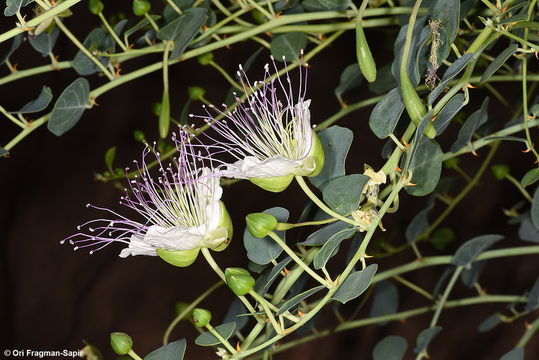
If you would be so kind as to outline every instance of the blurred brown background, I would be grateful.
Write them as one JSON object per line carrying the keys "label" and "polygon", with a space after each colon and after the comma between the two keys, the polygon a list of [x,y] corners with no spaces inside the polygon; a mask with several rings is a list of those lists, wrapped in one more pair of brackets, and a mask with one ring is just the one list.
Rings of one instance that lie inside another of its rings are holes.
{"label": "blurred brown background", "polygon": [[[133,337],[137,353],[142,356],[160,346],[163,333],[174,316],[174,303],[193,300],[218,279],[200,257],[193,266],[185,269],[175,268],[154,257],[118,258],[121,246],[112,246],[93,255],[84,251],[74,252],[69,245],[60,246],[59,241],[76,230],[77,225],[100,214],[85,207],[86,202],[117,210],[120,193],[110,184],[94,181],[94,173],[104,171],[103,155],[110,146],[118,146],[116,164],[121,168],[140,156],[142,145],[133,140],[133,129],[142,129],[149,140],[157,138],[157,120],[150,105],[161,98],[161,73],[157,72],[117,88],[98,99],[99,106],[87,111],[77,126],[59,139],[41,127],[15,147],[8,159],[0,159],[0,272],[2,348],[43,350],[80,349],[85,340],[101,349],[107,358],[114,358],[108,344],[111,331],[124,331]],[[445,310],[440,320],[443,331],[430,347],[431,359],[496,359],[512,348],[521,336],[530,317],[500,326],[485,334],[478,334],[476,329],[480,322],[495,311],[504,311],[504,303]],[[508,183],[499,183],[488,173],[473,194],[460,205],[446,223],[454,227],[460,242],[484,233],[509,233],[509,239],[501,242],[498,247],[525,244],[516,239],[516,226],[506,226],[501,207],[511,207],[519,195]],[[409,342],[407,358],[411,358],[417,334],[429,324],[432,313],[383,326],[372,326],[344,332],[274,356],[278,359],[369,359],[374,344],[385,335],[403,335]],[[297,218],[306,200],[294,185],[281,194],[268,194],[248,183],[239,183],[225,190],[224,199],[233,217],[236,235],[231,246],[214,257],[223,266],[247,266],[241,237],[245,214],[283,205]],[[311,61],[309,94],[314,123],[321,122],[340,108],[332,92],[343,69],[355,61],[352,34],[348,33],[322,54]],[[487,291],[494,294],[520,294],[530,288],[538,275],[537,258],[531,257],[491,260],[480,280]],[[178,117],[186,98],[186,86],[198,85],[207,89],[207,98],[216,103],[222,102],[229,87],[214,69],[201,67],[193,60],[171,67],[172,115]],[[18,108],[37,95],[43,84],[50,86],[55,97],[78,75],[69,68],[0,86],[1,105],[8,109]],[[347,164],[348,172],[360,172],[365,162],[377,169],[381,164],[380,151],[383,143],[374,137],[368,127],[370,108],[352,114],[338,124],[354,128],[355,140]],[[404,228],[416,212],[425,206],[426,199],[402,195],[400,211],[384,219],[385,228],[398,230],[399,236],[394,242],[404,242]],[[243,43],[215,52],[215,60],[231,72],[257,48]],[[195,331],[190,324],[183,322],[175,330],[173,339],[186,337],[188,341],[187,359],[213,359],[212,349],[194,346]],[[511,172],[518,178],[531,166],[531,156],[522,155],[520,145],[508,144],[500,148],[495,163],[519,157]],[[80,4],[75,7],[78,16],[66,19],[67,26],[82,40],[96,19]],[[230,292],[222,288],[201,305],[212,310],[217,325],[232,298]],[[26,44],[11,58],[21,69],[48,62]],[[424,271],[407,274],[406,278],[430,290],[444,269],[432,266]],[[428,304],[426,300],[400,286],[400,311]],[[392,46],[388,41],[374,41],[373,51],[380,64],[391,60]],[[54,50],[63,60],[71,59],[76,51],[72,44],[61,37]],[[16,134],[17,128],[5,118],[0,123],[0,143],[4,144]],[[410,251],[392,258],[378,261],[381,270],[414,259]],[[539,359],[539,340],[533,339],[526,348],[526,359]],[[269,54],[264,51],[250,73],[250,79],[257,79]],[[489,112],[505,120],[510,115],[492,98]],[[459,285],[449,298],[475,296],[475,291]],[[348,97],[350,102],[372,96],[365,85]],[[442,143],[446,151],[457,134],[453,125]],[[472,170],[478,168],[480,160],[467,155],[464,167]],[[336,323],[330,313],[322,317],[319,330]],[[131,62],[123,72],[149,62],[144,58]],[[3,32],[12,25],[13,18],[0,20],[0,28]],[[93,87],[103,83],[103,79],[91,75],[89,79]],[[482,99],[477,96],[468,108],[468,112],[475,110]],[[195,103],[190,111],[202,113],[201,104]],[[516,102],[518,95],[511,89],[506,95]],[[368,36],[383,40],[382,33],[370,32]],[[427,243],[423,248],[426,254],[435,254]],[[6,44],[1,44],[0,53],[6,51]],[[457,244],[446,253],[454,253]],[[368,315],[369,303],[362,315]],[[8,73],[4,65],[0,71]]]}

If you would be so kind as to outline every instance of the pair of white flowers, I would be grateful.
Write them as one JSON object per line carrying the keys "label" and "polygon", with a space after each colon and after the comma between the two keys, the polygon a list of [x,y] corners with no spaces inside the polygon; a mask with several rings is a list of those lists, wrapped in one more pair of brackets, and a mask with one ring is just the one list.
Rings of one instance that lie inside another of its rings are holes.
{"label": "pair of white flowers", "polygon": [[[265,65],[265,81],[250,84],[241,67],[239,74],[245,85],[246,100],[237,99],[237,107],[230,111],[225,105],[223,111],[209,107],[225,117],[217,122],[208,110],[206,116],[190,116],[201,118],[212,126],[213,132],[206,135],[214,144],[204,145],[182,129],[173,137],[178,153],[170,163],[164,164],[155,148],[145,147],[141,163],[135,162],[139,173],[130,183],[120,203],[134,210],[142,217],[142,221],[135,221],[110,210],[87,205],[113,214],[115,219],[96,219],[79,226],[79,232],[65,239],[78,248],[91,247],[93,252],[118,241],[129,245],[121,251],[120,256],[139,255],[157,255],[174,265],[188,266],[195,260],[201,248],[208,248],[219,251],[225,249],[232,236],[232,224],[225,206],[221,200],[222,190],[219,184],[220,177],[227,177],[247,179],[267,190],[276,192],[284,190],[295,176],[315,176],[321,171],[324,161],[323,149],[311,125],[309,108],[310,100],[305,100],[306,78],[303,67],[299,77],[300,85],[295,95],[287,70],[283,79],[271,76],[269,65]],[[158,176],[152,176],[145,160],[150,153],[154,154],[158,163]],[[217,154],[232,157],[233,161],[227,162],[218,158]]]}

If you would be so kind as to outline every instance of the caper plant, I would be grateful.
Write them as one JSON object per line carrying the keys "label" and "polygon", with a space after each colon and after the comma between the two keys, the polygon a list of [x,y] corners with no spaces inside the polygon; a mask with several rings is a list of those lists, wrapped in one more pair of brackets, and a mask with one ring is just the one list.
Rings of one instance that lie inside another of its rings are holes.
{"label": "caper plant", "polygon": [[[189,345],[210,347],[208,359],[271,359],[287,349],[339,332],[432,313],[430,325],[416,335],[415,345],[395,334],[379,339],[372,351],[373,359],[437,358],[436,340],[444,334],[442,314],[456,307],[498,303],[498,309],[479,326],[480,333],[526,316],[528,324],[517,343],[506,343],[506,359],[523,359],[525,348],[539,328],[539,280],[510,294],[498,294],[494,283],[489,286],[493,294],[486,293],[479,282],[480,273],[501,257],[521,257],[521,262],[537,262],[539,235],[539,155],[533,143],[539,121],[537,57],[539,52],[539,3],[535,0],[365,0],[358,2],[347,0],[243,0],[231,1],[209,0],[124,1],[128,5],[121,15],[109,12],[105,0],[6,0],[2,23],[12,21],[12,29],[0,34],[0,43],[10,41],[12,46],[2,54],[0,86],[5,90],[14,81],[31,81],[36,74],[71,69],[78,75],[59,95],[44,84],[40,94],[17,111],[0,107],[5,123],[21,129],[11,140],[2,132],[0,155],[17,158],[16,146],[44,126],[55,136],[67,136],[80,119],[89,116],[98,99],[106,106],[107,92],[156,71],[162,73],[162,100],[155,106],[157,140],[135,131],[144,148],[133,168],[115,169],[115,147],[105,152],[106,169],[97,179],[107,182],[125,181],[126,187],[119,203],[136,215],[95,205],[87,206],[108,215],[85,222],[63,240],[78,249],[116,251],[120,243],[119,257],[149,255],[189,273],[191,263],[204,260],[219,281],[192,302],[183,304],[164,334],[163,345],[144,359],[183,359]],[[510,218],[506,234],[478,233],[471,239],[460,238],[444,222],[449,214],[463,210],[459,205],[487,175],[510,183],[522,194],[505,213]],[[309,67],[309,61],[318,56],[337,56],[330,45],[346,33],[357,53],[343,73],[335,93],[340,109],[324,121],[311,111],[309,77],[322,69]],[[221,200],[228,186],[246,187],[278,197],[293,181],[304,195],[307,206],[300,217],[279,206],[244,215],[244,221],[233,224],[228,211],[239,213],[243,210]],[[209,101],[202,87],[189,87],[189,99],[177,120],[169,86],[169,69],[191,59],[198,61],[201,73],[212,67],[230,87],[230,93]],[[368,132],[384,142],[381,168],[371,166],[377,161],[353,154],[354,161],[365,163],[363,173],[347,173],[345,162],[356,131]],[[257,43],[261,48],[230,72],[219,65],[219,59],[230,55],[221,50],[242,41]],[[424,197],[426,207],[412,216],[405,232],[383,225],[383,219],[394,217],[411,197]],[[495,155],[508,141],[519,142],[528,170],[523,173],[513,173],[509,164],[495,164]],[[198,306],[223,284],[235,298],[224,320],[212,317],[212,309]],[[447,268],[435,289],[424,288],[404,277],[407,273],[436,266]],[[230,241],[242,241],[246,251],[245,261],[224,270],[214,258],[212,251],[228,252]],[[12,63],[11,56],[22,47],[30,46],[45,57],[42,65],[28,68]],[[140,360],[135,343],[126,333],[111,333],[111,346],[116,353]],[[335,124],[348,115],[371,106],[369,120],[353,131]],[[82,41],[69,30],[80,16],[95,16],[97,25]],[[399,310],[398,293],[409,290],[425,297],[424,305],[410,310]],[[170,341],[175,326],[182,320],[191,321],[201,334],[184,334],[182,340]],[[73,59],[66,59],[54,49],[59,36],[67,38],[78,51]],[[411,261],[390,267],[377,265],[379,259],[405,252],[413,256]],[[374,57],[379,40],[393,43],[394,53],[383,61]],[[252,81],[251,66],[261,59],[266,62],[263,76]],[[325,329],[315,328],[320,313],[333,315],[334,323]],[[493,103],[513,115],[496,122],[492,116]],[[452,291],[458,287],[470,287],[474,296],[454,298]],[[457,174],[465,186],[450,188],[444,180]],[[517,225],[521,243],[503,244]],[[149,59],[127,73],[122,70],[132,59]],[[459,164],[460,159],[474,155],[469,175]],[[519,93],[519,104],[509,104],[503,91]],[[424,256],[424,249],[433,247],[446,255]],[[372,309],[367,315],[360,311],[372,296]],[[355,93],[361,100],[348,104],[345,98]]]}

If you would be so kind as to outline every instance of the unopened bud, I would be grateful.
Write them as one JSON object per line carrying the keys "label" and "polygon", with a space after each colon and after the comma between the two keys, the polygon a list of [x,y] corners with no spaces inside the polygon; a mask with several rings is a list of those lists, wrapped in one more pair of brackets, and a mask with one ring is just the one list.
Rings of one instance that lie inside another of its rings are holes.
{"label": "unopened bud", "polygon": [[277,219],[273,216],[269,214],[263,213],[253,213],[246,216],[246,222],[247,228],[252,235],[257,238],[262,238],[266,236],[276,228],[277,224]]}
{"label": "unopened bud", "polygon": [[227,284],[230,288],[236,295],[241,296],[248,294],[253,288],[255,284],[255,280],[248,271],[242,268],[227,268],[225,271],[225,278]]}

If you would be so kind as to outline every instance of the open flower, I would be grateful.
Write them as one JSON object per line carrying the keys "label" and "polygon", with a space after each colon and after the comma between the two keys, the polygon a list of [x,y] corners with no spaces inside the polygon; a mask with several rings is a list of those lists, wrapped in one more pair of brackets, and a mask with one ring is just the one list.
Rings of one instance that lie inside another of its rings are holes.
{"label": "open flower", "polygon": [[[63,240],[75,245],[75,249],[91,247],[91,253],[116,242],[124,243],[129,245],[121,251],[120,257],[126,257],[130,255],[158,255],[166,261],[178,266],[188,266],[196,259],[200,248],[204,247],[219,251],[225,249],[232,236],[232,224],[228,213],[221,199],[222,189],[219,184],[219,177],[214,171],[211,157],[200,152],[195,153],[195,146],[191,145],[189,135],[181,129],[178,138],[175,133],[172,138],[176,144],[179,155],[168,165],[163,164],[160,158],[160,154],[148,146],[144,149],[141,163],[134,161],[139,173],[129,184],[129,189],[125,189],[125,194],[119,203],[133,210],[140,215],[141,221],[134,220],[110,210],[90,205],[86,206],[105,211],[114,215],[114,219],[97,219],[89,221],[77,228],[82,231]],[[154,153],[158,164],[158,175],[152,178],[146,160],[149,153]]]}
{"label": "open flower", "polygon": [[[246,98],[242,100],[235,94],[237,105],[233,110],[224,105],[224,110],[218,110],[213,104],[208,107],[225,117],[219,122],[207,110],[207,116],[190,116],[203,118],[215,131],[221,139],[212,138],[219,148],[234,157],[235,161],[219,170],[222,176],[247,179],[267,190],[276,192],[284,190],[296,175],[303,176],[317,176],[322,169],[324,161],[323,148],[311,125],[311,115],[309,110],[310,100],[305,99],[307,82],[306,67],[300,66],[299,85],[295,92],[287,68],[283,80],[278,76],[270,75],[270,65],[266,63],[264,81],[250,83],[241,66],[238,75],[242,81]],[[277,74],[278,70],[272,57],[273,68]]]}

